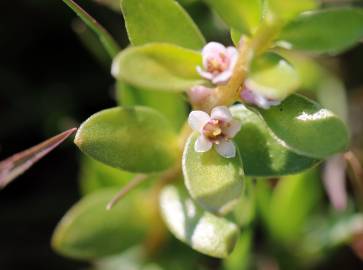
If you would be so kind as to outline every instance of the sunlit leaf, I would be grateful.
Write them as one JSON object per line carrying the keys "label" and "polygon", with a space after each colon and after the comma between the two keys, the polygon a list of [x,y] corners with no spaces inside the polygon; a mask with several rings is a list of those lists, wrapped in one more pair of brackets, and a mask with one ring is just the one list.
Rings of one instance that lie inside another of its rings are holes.
{"label": "sunlit leaf", "polygon": [[170,44],[155,43],[142,46],[129,48],[119,54],[114,60],[112,68],[112,73],[116,79],[120,79],[134,86],[144,89],[158,90],[178,92],[184,91],[195,85],[204,83],[200,76],[196,71],[196,67],[202,64],[202,58],[200,53]]}
{"label": "sunlit leaf", "polygon": [[85,197],[69,210],[58,225],[54,233],[52,240],[52,245],[55,250],[61,254],[70,257],[89,260],[119,253],[132,246],[142,241],[145,237],[149,227],[151,218],[149,208],[150,202],[143,192],[139,191],[135,191],[129,194],[122,202],[118,204],[110,211],[105,208],[107,203],[118,189],[106,189],[91,194]]}
{"label": "sunlit leaf", "polygon": [[297,90],[300,84],[300,79],[298,74],[295,70],[294,67],[283,58],[277,54],[273,53],[267,53],[255,59],[252,64],[250,73],[245,83],[247,87],[254,90],[262,95],[271,99],[275,99],[279,100],[283,99],[287,96],[293,92]]}
{"label": "sunlit leaf", "polygon": [[176,130],[179,130],[184,123],[186,119],[187,115],[187,111],[186,98],[182,94],[176,93],[171,93],[164,91],[156,91],[144,90],[136,88],[125,83],[119,80],[117,86],[117,90],[118,100],[120,105],[129,106],[140,105],[147,106],[153,108],[157,110],[167,117]]}
{"label": "sunlit leaf", "polygon": [[284,100],[279,106],[275,106],[268,110],[259,110],[264,119],[269,127],[274,133],[280,139],[295,152],[315,158],[325,158],[334,154],[345,150],[349,142],[349,137],[347,129],[344,123],[335,115],[330,111],[322,107],[318,104],[306,98],[299,95],[292,95]]}
{"label": "sunlit leaf", "polygon": [[198,28],[189,16],[179,4],[173,0],[121,0],[121,7],[125,20],[126,26],[130,41],[134,45],[142,45],[149,42],[162,42],[176,44],[183,47],[193,49],[201,49],[205,42],[204,38]]}
{"label": "sunlit leaf", "polygon": [[194,145],[197,138],[198,134],[191,135],[186,144],[183,157],[183,171],[185,184],[192,198],[205,209],[213,212],[223,214],[231,210],[232,208],[237,202],[241,194],[243,185],[243,175],[242,162],[238,153],[236,157],[228,159],[221,156],[213,149],[204,153],[195,152]]}
{"label": "sunlit leaf", "polygon": [[18,153],[0,162],[0,189],[3,188],[16,178],[22,174],[38,161],[45,156],[54,149],[75,132],[76,132],[77,128],[73,128],[55,136],[35,146],[24,151]]}
{"label": "sunlit leaf", "polygon": [[118,107],[105,110],[95,114],[86,120],[79,129],[75,138],[75,142],[82,151],[97,160],[111,166],[134,172],[146,172],[161,171],[166,169],[173,165],[176,160],[177,152],[177,141],[176,136],[169,122],[158,112],[150,108],[138,106],[136,107]]}
{"label": "sunlit leaf", "polygon": [[353,8],[342,8],[338,9],[328,9],[305,13],[298,17],[284,28],[278,39],[283,42],[278,42],[278,44],[287,48],[301,50],[314,53],[326,53],[337,54],[353,46],[363,38],[363,9]]}
{"label": "sunlit leaf", "polygon": [[174,186],[166,186],[161,193],[160,202],[162,215],[167,225],[174,235],[180,240],[186,243],[196,250],[202,253],[213,257],[222,258],[227,257],[233,249],[239,237],[239,231],[237,226],[233,223],[225,219],[203,211],[196,206],[192,200],[186,196],[184,192],[178,191]]}
{"label": "sunlit leaf", "polygon": [[241,131],[235,136],[234,140],[239,149],[243,163],[244,171],[247,176],[255,176],[260,177],[285,175],[299,172],[308,168],[318,163],[319,160],[303,156],[296,153],[286,146],[284,142],[279,139],[274,135],[260,116],[255,112],[241,104],[231,107],[231,111],[234,117],[241,120],[242,124]]}
{"label": "sunlit leaf", "polygon": [[224,1],[216,0],[204,0],[207,4],[211,6],[231,28],[235,28],[242,33],[248,34],[253,33],[259,24],[262,18],[263,8],[263,0],[222,0]]}

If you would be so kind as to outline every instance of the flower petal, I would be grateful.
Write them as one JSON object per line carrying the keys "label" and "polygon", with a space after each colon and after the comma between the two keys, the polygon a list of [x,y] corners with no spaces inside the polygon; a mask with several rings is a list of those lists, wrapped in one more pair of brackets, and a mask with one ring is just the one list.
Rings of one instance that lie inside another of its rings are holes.
{"label": "flower petal", "polygon": [[231,77],[233,73],[232,73],[233,71],[228,69],[227,70],[221,73],[213,78],[212,81],[215,84],[224,84],[228,82]]}
{"label": "flower petal", "polygon": [[225,106],[218,106],[214,108],[211,113],[211,118],[214,119],[224,121],[228,123],[229,122],[232,120],[232,115],[229,109]]}
{"label": "flower petal", "polygon": [[201,135],[196,141],[194,146],[194,150],[197,152],[205,152],[209,151],[212,147],[213,143],[206,138],[205,136]]}
{"label": "flower petal", "polygon": [[226,158],[232,158],[236,156],[236,148],[233,142],[229,140],[224,140],[219,143],[221,144],[216,144],[215,147],[217,152],[222,156]]}
{"label": "flower petal", "polygon": [[202,77],[208,80],[212,80],[214,77],[214,75],[212,73],[205,71],[199,66],[197,66],[196,70],[199,74]]}
{"label": "flower petal", "polygon": [[228,138],[232,138],[240,131],[242,123],[238,120],[234,119],[230,122],[230,126],[224,129],[223,132]]}
{"label": "flower petal", "polygon": [[193,111],[189,114],[188,121],[188,122],[191,128],[196,131],[201,132],[202,132],[203,128],[207,123],[210,119],[209,115],[206,112],[202,111]]}

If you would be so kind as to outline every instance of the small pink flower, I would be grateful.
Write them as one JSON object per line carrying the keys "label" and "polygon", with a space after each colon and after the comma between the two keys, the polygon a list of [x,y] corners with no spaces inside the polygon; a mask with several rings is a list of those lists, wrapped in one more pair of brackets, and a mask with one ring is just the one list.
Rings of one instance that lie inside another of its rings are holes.
{"label": "small pink flower", "polygon": [[268,109],[272,107],[273,106],[279,105],[281,102],[280,100],[276,100],[268,98],[253,90],[246,87],[240,92],[240,98],[248,103],[253,104],[259,107],[264,109]]}
{"label": "small pink flower", "polygon": [[215,84],[223,84],[227,82],[231,77],[238,58],[238,50],[233,47],[226,47],[219,43],[215,42],[210,42],[204,47],[202,51],[203,63],[203,69],[199,65],[197,68],[197,72],[204,78],[211,81]]}
{"label": "small pink flower", "polygon": [[229,158],[235,157],[236,153],[236,148],[234,144],[231,140],[239,131],[241,127],[241,123],[232,117],[231,113],[227,107],[223,106],[218,106],[213,109],[210,117],[205,111],[192,111],[189,116],[188,122],[192,129],[200,133],[199,137],[196,141],[194,146],[195,152],[206,152],[210,150],[214,144],[217,152],[224,157]]}

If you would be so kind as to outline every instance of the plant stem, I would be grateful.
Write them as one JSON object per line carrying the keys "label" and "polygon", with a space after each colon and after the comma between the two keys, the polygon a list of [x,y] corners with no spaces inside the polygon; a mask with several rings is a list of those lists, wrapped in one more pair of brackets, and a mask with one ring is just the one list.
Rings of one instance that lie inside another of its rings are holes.
{"label": "plant stem", "polygon": [[114,39],[106,29],[101,25],[89,14],[81,7],[76,3],[72,0],[62,0],[65,4],[71,8],[82,20],[87,26],[95,32],[100,40],[100,41],[108,53],[111,58],[114,58],[119,51],[120,51],[120,47]]}
{"label": "plant stem", "polygon": [[148,178],[148,175],[142,174],[138,174],[140,175],[137,175],[125,186],[117,193],[107,205],[106,208],[107,210],[111,210],[113,206],[123,198],[132,190],[139,185]]}

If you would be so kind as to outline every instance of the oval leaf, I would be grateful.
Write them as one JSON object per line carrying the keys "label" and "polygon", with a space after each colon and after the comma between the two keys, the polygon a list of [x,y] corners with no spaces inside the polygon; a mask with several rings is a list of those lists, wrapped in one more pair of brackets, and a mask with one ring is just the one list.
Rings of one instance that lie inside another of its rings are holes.
{"label": "oval leaf", "polygon": [[344,151],[346,149],[349,139],[347,128],[341,120],[329,110],[322,108],[319,104],[299,95],[292,95],[285,100],[279,105],[267,110],[259,110],[264,119],[275,135],[288,145],[294,151],[300,154],[316,158],[325,158],[338,152]]}
{"label": "oval leaf", "polygon": [[139,106],[130,108],[118,107],[105,110],[95,114],[85,121],[78,130],[75,140],[75,142],[82,151],[97,160],[110,166],[119,168],[133,172],[148,172],[161,171],[166,169],[173,165],[176,160],[177,152],[177,139],[170,124],[161,114],[154,110],[146,107]]}
{"label": "oval leaf", "polygon": [[114,59],[112,67],[112,73],[115,78],[123,80],[130,84],[143,89],[174,91],[184,91],[195,85],[204,83],[196,71],[196,67],[202,64],[202,58],[200,53],[170,44],[155,43],[138,47],[128,48],[122,52]]}
{"label": "oval leaf", "polygon": [[147,233],[150,225],[149,201],[147,201],[144,193],[135,191],[131,193],[120,203],[115,206],[112,210],[108,211],[105,207],[107,203],[117,191],[117,189],[107,189],[90,194],[85,197],[69,210],[58,225],[53,235],[52,241],[52,245],[55,250],[63,255],[79,259],[93,259],[119,253],[143,240]]}
{"label": "oval leaf", "polygon": [[172,0],[136,0],[121,0],[121,9],[124,17],[129,38],[131,43],[136,46],[151,42],[162,42],[176,44],[183,47],[194,49],[201,49],[205,42],[204,38],[196,25],[190,17],[176,1]]}
{"label": "oval leaf", "polygon": [[190,198],[172,186],[167,186],[161,191],[160,202],[162,215],[167,225],[174,235],[180,240],[191,246],[194,249],[202,253],[213,257],[224,258],[228,256],[232,251],[239,237],[239,231],[237,225],[225,219],[203,211],[198,208]]}
{"label": "oval leaf", "polygon": [[242,162],[238,153],[235,158],[228,159],[221,156],[213,149],[204,153],[195,152],[194,145],[199,134],[192,134],[187,142],[184,150],[182,166],[185,184],[192,198],[195,200],[206,210],[220,214],[224,214],[230,210],[237,202],[241,194],[243,185],[243,175]]}
{"label": "oval leaf", "polygon": [[290,94],[298,89],[300,82],[299,76],[292,65],[283,58],[277,54],[273,53],[267,53],[259,57],[254,60],[251,66],[251,70],[245,83],[248,88],[253,90],[268,98],[280,100],[286,98]]}
{"label": "oval leaf", "polygon": [[246,176],[264,177],[273,176],[278,176],[296,173],[311,167],[317,164],[319,160],[303,156],[293,152],[280,140],[274,135],[260,116],[255,112],[247,108],[244,105],[240,104],[231,107],[230,109],[234,117],[238,119],[243,123],[240,132],[235,136],[234,140],[239,149],[240,154],[243,161],[243,165]]}
{"label": "oval leaf", "polygon": [[316,53],[327,53],[336,54],[348,49],[363,38],[363,9],[353,8],[343,8],[339,9],[330,9],[311,12],[302,14],[284,28],[278,39],[282,41],[278,43],[284,47]]}
{"label": "oval leaf", "polygon": [[249,34],[254,32],[259,24],[262,18],[263,5],[262,0],[208,0],[204,0],[207,4],[211,6],[231,28],[234,28],[243,33]]}

